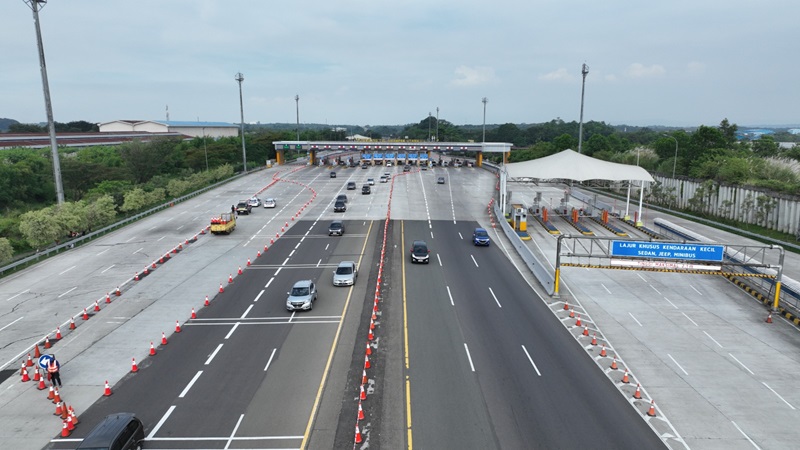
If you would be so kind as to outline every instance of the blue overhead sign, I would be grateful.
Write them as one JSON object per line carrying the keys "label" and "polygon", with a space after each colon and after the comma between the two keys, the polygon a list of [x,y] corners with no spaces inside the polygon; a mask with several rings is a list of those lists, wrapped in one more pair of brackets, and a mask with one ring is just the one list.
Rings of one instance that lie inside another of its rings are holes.
{"label": "blue overhead sign", "polygon": [[611,251],[611,255],[617,257],[633,257],[666,259],[685,260],[708,261],[722,262],[724,254],[724,246],[687,243],[667,243],[632,241],[612,241]]}

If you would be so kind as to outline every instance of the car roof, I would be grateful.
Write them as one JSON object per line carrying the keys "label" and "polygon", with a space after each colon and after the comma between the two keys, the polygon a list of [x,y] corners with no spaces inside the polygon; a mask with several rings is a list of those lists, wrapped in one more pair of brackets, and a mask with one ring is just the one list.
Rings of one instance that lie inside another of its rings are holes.
{"label": "car roof", "polygon": [[341,261],[338,266],[341,267],[345,266],[343,267],[355,266],[355,262],[353,261]]}
{"label": "car roof", "polygon": [[311,287],[309,286],[313,283],[312,282],[311,280],[301,280],[294,283],[293,287]]}
{"label": "car roof", "polygon": [[486,230],[484,228],[478,227],[473,231],[478,232],[486,232]]}
{"label": "car roof", "polygon": [[421,240],[415,240],[412,245],[415,246],[419,245],[423,245],[427,246],[427,243],[425,241]]}
{"label": "car roof", "polygon": [[135,414],[123,412],[108,415],[97,425],[91,431],[83,441],[79,447],[87,448],[108,446],[113,443],[120,431],[125,428],[132,418],[135,418]]}

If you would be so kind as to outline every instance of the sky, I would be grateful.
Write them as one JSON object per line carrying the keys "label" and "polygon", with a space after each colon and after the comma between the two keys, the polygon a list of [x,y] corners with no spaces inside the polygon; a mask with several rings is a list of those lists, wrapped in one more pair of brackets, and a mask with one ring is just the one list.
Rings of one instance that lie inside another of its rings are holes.
{"label": "sky", "polygon": [[[240,122],[237,73],[241,71],[245,123],[295,123],[298,106],[300,122],[370,126],[417,123],[432,114],[457,125],[482,125],[485,104],[486,124],[537,123],[553,120],[579,121],[581,105],[581,66],[590,67],[585,82],[584,121],[602,121],[610,124],[686,126],[718,125],[723,118],[742,126],[800,124],[800,61],[798,57],[800,2],[785,0],[762,2],[735,0],[675,0],[668,2],[561,0],[411,0],[399,1],[334,0],[250,1],[232,0],[49,0],[39,14],[55,121],[165,120],[168,106],[170,120]],[[34,23],[29,0],[1,0],[0,5],[0,116],[26,123],[46,122]]]}

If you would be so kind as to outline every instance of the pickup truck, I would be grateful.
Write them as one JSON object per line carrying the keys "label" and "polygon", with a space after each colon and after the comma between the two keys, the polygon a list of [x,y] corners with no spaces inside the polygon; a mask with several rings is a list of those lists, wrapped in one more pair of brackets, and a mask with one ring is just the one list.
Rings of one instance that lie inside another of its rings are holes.
{"label": "pickup truck", "polygon": [[212,234],[228,234],[234,230],[236,225],[235,215],[231,213],[223,213],[216,217],[212,217],[211,222],[211,228],[210,230]]}
{"label": "pickup truck", "polygon": [[241,215],[242,214],[247,214],[249,215],[252,209],[252,206],[246,201],[239,201],[236,207],[236,212]]}

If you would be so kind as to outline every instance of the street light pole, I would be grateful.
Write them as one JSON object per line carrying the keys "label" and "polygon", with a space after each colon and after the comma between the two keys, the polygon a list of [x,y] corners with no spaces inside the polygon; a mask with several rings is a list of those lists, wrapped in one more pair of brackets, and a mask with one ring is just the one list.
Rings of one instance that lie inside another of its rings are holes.
{"label": "street light pole", "polygon": [[208,157],[207,153],[206,136],[205,129],[203,126],[203,138],[204,148],[206,167],[206,168],[207,173],[209,169]]}
{"label": "street light pole", "polygon": [[674,136],[666,134],[663,134],[663,136],[668,137],[674,140],[675,142],[675,154],[673,164],[673,168],[672,177],[674,180],[676,173],[676,166],[678,154],[678,141]]}
{"label": "street light pole", "polygon": [[435,141],[437,142],[439,141],[438,137],[439,121],[439,107],[436,107],[436,124]]}
{"label": "street light pole", "polygon": [[34,19],[41,73],[47,120],[50,139],[54,179],[58,206],[65,202],[62,181],[57,141],[48,81],[45,58],[42,39],[38,12],[40,8],[46,4],[47,0],[24,0],[32,10]]}
{"label": "street light pole", "polygon": [[432,141],[431,140],[431,127],[432,113],[429,111],[428,123],[429,127],[429,133],[428,142]]}
{"label": "street light pole", "polygon": [[584,102],[585,80],[589,72],[589,68],[588,65],[584,63],[582,66],[582,79],[581,102],[580,113],[579,132],[578,153],[580,154],[582,151],[582,134],[583,122]]}
{"label": "street light pole", "polygon": [[299,125],[299,95],[295,95],[296,104],[297,124],[296,133],[298,142],[300,140]]}
{"label": "street light pole", "polygon": [[488,101],[488,97],[484,97],[482,98],[483,108],[483,135],[482,142],[485,142],[485,133],[486,113],[486,105]]}
{"label": "street light pole", "polygon": [[243,75],[240,71],[236,76],[235,80],[238,82],[239,86],[240,108],[241,130],[242,149],[243,155],[243,172],[247,173],[246,151],[245,140],[245,133],[243,111],[242,85],[244,79]]}

